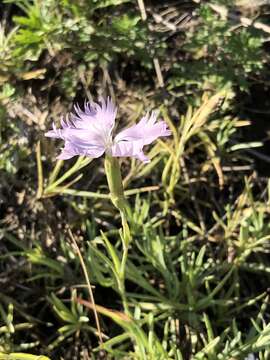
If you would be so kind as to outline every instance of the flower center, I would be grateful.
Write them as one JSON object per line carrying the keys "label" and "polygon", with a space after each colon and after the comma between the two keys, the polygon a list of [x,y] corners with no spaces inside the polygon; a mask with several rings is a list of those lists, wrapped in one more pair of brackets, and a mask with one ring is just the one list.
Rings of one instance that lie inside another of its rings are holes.
{"label": "flower center", "polygon": [[111,134],[105,134],[107,135],[103,137],[103,138],[105,149],[106,152],[109,153],[111,152],[111,148],[113,144],[113,140]]}

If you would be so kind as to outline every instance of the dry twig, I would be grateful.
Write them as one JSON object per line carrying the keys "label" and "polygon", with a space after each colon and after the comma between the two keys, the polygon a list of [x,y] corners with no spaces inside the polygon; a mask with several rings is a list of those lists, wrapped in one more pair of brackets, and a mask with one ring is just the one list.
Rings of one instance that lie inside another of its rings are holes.
{"label": "dry twig", "polygon": [[79,257],[80,262],[83,270],[89,293],[91,302],[93,306],[92,308],[93,310],[97,328],[99,339],[101,346],[103,343],[101,329],[100,325],[97,311],[95,302],[91,285],[87,269],[84,261],[79,248],[76,241],[70,228],[68,226],[68,233],[72,241],[77,253]]}

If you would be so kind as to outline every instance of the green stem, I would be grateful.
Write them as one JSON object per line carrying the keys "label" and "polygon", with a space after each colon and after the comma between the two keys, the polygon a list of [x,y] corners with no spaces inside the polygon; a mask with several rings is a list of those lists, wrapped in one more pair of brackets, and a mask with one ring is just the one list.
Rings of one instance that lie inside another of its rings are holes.
{"label": "green stem", "polygon": [[105,170],[108,184],[110,192],[110,196],[111,200],[115,207],[119,210],[121,217],[122,224],[122,228],[120,232],[122,243],[123,250],[120,269],[119,274],[119,284],[118,282],[119,291],[121,295],[125,312],[129,314],[128,302],[127,301],[125,289],[125,272],[126,264],[128,256],[128,249],[131,237],[126,215],[127,214],[128,204],[125,198],[124,193],[123,184],[120,167],[118,159],[110,156],[106,154],[105,161]]}
{"label": "green stem", "polygon": [[106,155],[105,160],[105,170],[107,178],[108,185],[109,187],[111,200],[115,207],[121,212],[125,212],[126,210],[126,201],[124,195],[123,185],[120,167],[119,162],[117,158]]}

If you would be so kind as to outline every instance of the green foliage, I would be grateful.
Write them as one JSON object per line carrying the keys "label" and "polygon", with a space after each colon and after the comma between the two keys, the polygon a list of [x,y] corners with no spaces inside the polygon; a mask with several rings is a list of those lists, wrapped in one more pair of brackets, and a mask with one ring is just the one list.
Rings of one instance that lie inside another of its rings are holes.
{"label": "green foliage", "polygon": [[[160,47],[155,40],[156,45],[151,46],[151,54],[146,51],[147,43],[147,39],[150,34],[146,27],[142,22],[138,13],[133,11],[132,8],[128,12],[124,11],[119,17],[118,10],[118,6],[129,1],[91,1],[93,2],[82,1],[78,2],[62,1],[58,3],[50,0],[39,2],[38,0],[32,1],[27,0],[23,1],[11,0],[8,3],[13,3],[23,10],[23,16],[14,16],[13,19],[18,28],[15,34],[10,33],[4,42],[5,48],[12,35],[13,36],[15,45],[11,55],[17,63],[13,63],[14,68],[18,68],[18,60],[23,65],[24,60],[38,61],[43,50],[47,49],[53,57],[62,51],[72,49],[73,56],[76,58],[83,58],[86,63],[96,61],[101,64],[105,62],[117,60],[117,53],[124,53],[129,56],[133,56],[144,62],[148,67],[151,63],[151,57],[155,49]],[[109,8],[116,12],[111,16],[100,16],[97,12]]]}
{"label": "green foliage", "polygon": [[171,80],[174,86],[179,86],[187,82],[196,86],[202,87],[213,86],[211,87],[221,88],[229,84],[231,85],[236,84],[243,90],[248,90],[248,76],[252,73],[259,73],[263,68],[264,64],[262,60],[262,49],[263,39],[260,32],[251,28],[239,27],[235,27],[226,19],[220,19],[220,16],[212,9],[210,5],[204,5],[199,8],[197,16],[200,20],[200,31],[188,32],[184,45],[184,49],[187,53],[189,57],[189,63],[175,63],[174,68],[175,77]]}
{"label": "green foliage", "polygon": [[[27,149],[28,141],[24,134],[19,122],[15,121],[7,123],[6,120],[7,112],[6,114],[5,108],[0,106],[0,170],[4,170],[8,173],[14,174],[18,171],[20,167],[23,167],[29,153],[29,147]],[[12,96],[14,92],[14,88],[11,88],[7,83],[3,88],[2,92],[3,100],[4,100]]]}
{"label": "green foliage", "polygon": [[[269,55],[266,51],[269,34],[252,26],[243,27],[237,13],[263,23],[263,6],[256,12],[235,6],[236,1],[194,2],[145,2],[147,19],[143,20],[136,0],[5,0],[1,7],[3,18],[0,27],[0,268],[0,359],[69,359],[208,360],[244,359],[253,352],[261,360],[269,360],[269,248],[270,230],[269,225],[270,181],[256,173],[252,148],[259,146],[257,156],[263,159],[261,134],[254,140],[247,139],[249,123],[261,120],[256,98],[249,106],[256,114],[246,115],[245,99],[255,86],[262,94],[267,85]],[[138,120],[144,109],[160,108],[160,114],[171,128],[172,136],[158,141],[149,150],[150,163],[146,165],[134,160],[122,159],[121,168],[124,179],[124,193],[130,205],[125,214],[129,228],[120,229],[123,219],[111,204],[103,168],[103,160],[84,158],[54,162],[60,144],[47,141],[43,132],[70,110],[72,105],[97,94],[112,95],[119,104],[119,129]],[[67,229],[71,229],[81,252],[93,290],[101,328],[102,346],[99,341],[98,332],[79,257],[70,240]],[[158,88],[156,64],[154,58],[158,60],[165,87]],[[218,5],[224,5],[229,12],[224,16],[214,9]],[[122,245],[128,245],[124,258]]]}
{"label": "green foliage", "polygon": [[[5,355],[1,352],[8,353],[14,351],[22,351],[30,349],[36,347],[39,343],[38,341],[26,342],[22,343],[18,345],[16,343],[16,334],[19,332],[31,331],[33,325],[29,322],[14,323],[14,307],[12,303],[9,303],[7,310],[0,304],[0,317],[1,321],[0,334],[0,358],[9,359],[15,359],[15,356],[11,355]],[[17,359],[20,359],[19,355]],[[29,359],[31,359],[31,354]],[[21,356],[22,360],[24,358]]]}

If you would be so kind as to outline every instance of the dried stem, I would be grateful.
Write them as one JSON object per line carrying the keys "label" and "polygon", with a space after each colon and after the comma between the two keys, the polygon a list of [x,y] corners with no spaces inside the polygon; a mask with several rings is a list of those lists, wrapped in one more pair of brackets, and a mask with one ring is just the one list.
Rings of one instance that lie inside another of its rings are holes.
{"label": "dried stem", "polygon": [[147,15],[145,7],[144,2],[143,0],[138,0],[138,5],[141,13],[141,17],[144,22],[147,18]]}
{"label": "dried stem", "polygon": [[101,346],[103,343],[101,329],[97,311],[95,302],[91,285],[87,269],[84,261],[79,248],[70,228],[68,228],[68,232],[71,239],[77,252],[84,274],[88,289],[90,297],[91,302],[93,305],[93,310],[96,324],[98,333],[99,339]]}

